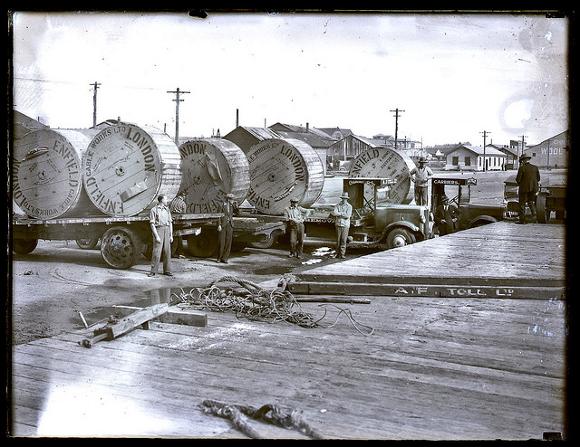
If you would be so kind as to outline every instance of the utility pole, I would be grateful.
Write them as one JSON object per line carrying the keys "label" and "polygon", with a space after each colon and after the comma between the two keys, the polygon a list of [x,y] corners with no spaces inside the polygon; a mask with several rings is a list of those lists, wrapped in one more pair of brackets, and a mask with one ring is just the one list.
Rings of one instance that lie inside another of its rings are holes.
{"label": "utility pole", "polygon": [[97,90],[101,84],[95,81],[94,83],[88,85],[94,86],[93,87],[93,127],[97,126],[96,125],[97,117]]}
{"label": "utility pole", "polygon": [[178,88],[174,91],[167,91],[167,93],[169,93],[176,94],[176,98],[172,100],[176,102],[176,121],[175,140],[175,144],[179,146],[179,140],[178,142],[179,136],[179,103],[185,101],[182,99],[180,99],[180,94],[184,94],[191,93],[188,91],[181,91],[178,86]]}
{"label": "utility pole", "polygon": [[525,135],[521,135],[522,140],[521,141],[521,155],[519,153],[519,149],[518,152],[518,168],[519,166],[519,157],[522,155],[524,154],[525,142]]}
{"label": "utility pole", "polygon": [[483,141],[484,139],[483,146],[483,168],[484,172],[487,171],[486,152],[486,139],[487,135],[491,133],[491,132],[485,130],[479,133],[483,135]]}
{"label": "utility pole", "polygon": [[547,158],[546,169],[549,170],[550,170],[549,160],[550,150],[550,139],[548,139],[547,142]]}
{"label": "utility pole", "polygon": [[405,110],[400,109],[396,108],[395,110],[390,110],[390,112],[395,112],[395,115],[392,115],[396,118],[395,133],[395,149],[397,149],[398,129],[398,122],[399,114],[403,112],[405,112]]}

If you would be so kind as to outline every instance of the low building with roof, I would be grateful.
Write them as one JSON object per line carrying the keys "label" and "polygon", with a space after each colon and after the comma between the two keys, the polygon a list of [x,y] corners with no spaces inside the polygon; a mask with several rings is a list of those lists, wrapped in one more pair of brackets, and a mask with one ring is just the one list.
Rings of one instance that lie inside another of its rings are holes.
{"label": "low building with roof", "polygon": [[280,138],[280,135],[271,129],[263,127],[258,127],[238,126],[222,138],[224,138],[232,142],[242,149],[242,151],[246,154],[253,145],[266,139]]}
{"label": "low building with roof", "polygon": [[520,153],[521,152],[517,145],[514,146],[513,144],[507,145],[490,144],[486,145],[486,149],[488,148],[492,148],[501,152],[505,154],[506,156],[505,166],[505,170],[517,169],[518,165],[518,161]]}
{"label": "low building with roof", "polygon": [[446,161],[445,170],[471,170],[476,171],[505,170],[506,154],[496,149],[486,146],[485,150],[479,146],[474,146],[466,144],[460,144],[446,155]]}

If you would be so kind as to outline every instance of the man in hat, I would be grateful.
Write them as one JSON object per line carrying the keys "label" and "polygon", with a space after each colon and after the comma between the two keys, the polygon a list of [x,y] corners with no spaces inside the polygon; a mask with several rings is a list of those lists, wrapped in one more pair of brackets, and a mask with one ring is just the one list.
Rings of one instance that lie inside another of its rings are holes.
{"label": "man in hat", "polygon": [[[187,207],[185,200],[186,192],[181,190],[177,195],[172,201],[169,208],[173,216],[179,214],[185,214]],[[183,253],[183,238],[180,236],[174,236],[172,244],[172,253],[174,253],[174,257],[184,258]]]}
{"label": "man in hat", "polygon": [[426,165],[427,161],[425,157],[421,156],[418,161],[419,166],[414,168],[410,171],[410,175],[414,182],[415,186],[414,193],[416,205],[428,206],[428,181],[432,178],[433,174],[432,170]]}
{"label": "man in hat", "polygon": [[220,218],[217,230],[218,230],[218,249],[217,262],[228,263],[233,236],[233,215],[238,213],[237,204],[234,200],[234,195],[230,193],[227,193],[221,207],[220,212],[224,215]]}
{"label": "man in hat", "polygon": [[539,188],[540,174],[537,166],[529,163],[531,156],[525,153],[519,158],[520,164],[516,178],[518,186],[519,214],[519,224],[525,224],[525,210],[526,202],[529,206],[532,214],[532,221],[536,221],[536,198]]}
{"label": "man in hat", "polygon": [[447,196],[443,196],[440,203],[437,207],[434,214],[434,221],[441,236],[455,232],[456,230],[458,211],[457,207],[454,205],[449,203],[449,200]]}
{"label": "man in hat", "polygon": [[348,192],[344,192],[340,197],[341,201],[336,205],[331,213],[331,215],[335,217],[335,222],[337,241],[336,252],[336,256],[345,259],[347,239],[350,227],[350,219],[352,215],[352,205],[348,203],[349,197]]}
{"label": "man in hat", "polygon": [[290,198],[290,206],[286,207],[284,211],[286,226],[287,224],[287,229],[290,235],[290,252],[288,257],[295,257],[299,259],[302,258],[304,238],[304,217],[310,214],[311,210],[298,206],[298,199],[294,198]]}
{"label": "man in hat", "polygon": [[170,277],[174,276],[171,270],[171,245],[173,238],[172,216],[169,208],[167,205],[167,198],[164,194],[158,195],[158,204],[151,209],[149,217],[153,238],[153,249],[151,266],[151,270],[148,276],[155,276],[158,270],[159,264],[163,252],[163,274]]}

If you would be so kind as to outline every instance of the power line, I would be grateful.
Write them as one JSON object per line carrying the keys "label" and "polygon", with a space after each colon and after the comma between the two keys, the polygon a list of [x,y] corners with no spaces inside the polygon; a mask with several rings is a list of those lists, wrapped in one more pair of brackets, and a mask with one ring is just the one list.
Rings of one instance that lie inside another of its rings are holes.
{"label": "power line", "polygon": [[97,117],[97,90],[101,84],[95,81],[92,85],[94,89],[93,96],[93,127],[97,126],[96,125]]}
{"label": "power line", "polygon": [[479,133],[483,135],[484,144],[483,142],[483,169],[485,173],[487,170],[486,151],[486,136],[492,132],[488,131],[485,130]]}
{"label": "power line", "polygon": [[390,112],[395,112],[395,115],[392,115],[396,118],[395,127],[395,149],[397,149],[398,129],[398,122],[399,114],[403,112],[405,112],[405,110],[396,108],[395,110],[390,110]]}
{"label": "power line", "polygon": [[176,124],[175,139],[175,143],[178,147],[179,145],[179,103],[185,101],[182,99],[180,99],[180,94],[187,94],[191,92],[187,91],[181,91],[178,86],[178,88],[174,91],[167,91],[167,93],[169,93],[176,94],[176,98],[171,101],[176,101]]}

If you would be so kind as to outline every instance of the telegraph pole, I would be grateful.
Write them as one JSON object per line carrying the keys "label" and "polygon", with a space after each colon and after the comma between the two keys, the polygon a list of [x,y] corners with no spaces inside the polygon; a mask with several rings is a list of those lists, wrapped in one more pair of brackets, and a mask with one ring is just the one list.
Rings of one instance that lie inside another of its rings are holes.
{"label": "telegraph pole", "polygon": [[550,139],[548,139],[547,142],[547,158],[546,169],[549,170],[550,170],[549,160],[550,150]]}
{"label": "telegraph pole", "polygon": [[[524,153],[525,143],[525,135],[521,135],[522,140],[521,141],[521,155],[525,154]],[[519,159],[520,155],[518,150],[518,168],[520,164]]]}
{"label": "telegraph pole", "polygon": [[93,87],[93,127],[97,126],[96,125],[97,117],[97,90],[101,84],[95,81],[94,83],[88,85],[94,86]]}
{"label": "telegraph pole", "polygon": [[483,141],[484,139],[483,146],[483,168],[484,172],[487,171],[486,154],[486,139],[487,135],[491,133],[491,132],[485,130],[479,133],[483,135]]}
{"label": "telegraph pole", "polygon": [[390,112],[394,112],[395,114],[396,115],[392,115],[396,118],[395,133],[395,149],[397,149],[398,129],[398,119],[400,115],[399,114],[403,112],[405,112],[405,110],[396,108],[395,110],[390,110]]}
{"label": "telegraph pole", "polygon": [[174,91],[167,91],[167,93],[169,93],[176,94],[176,98],[172,100],[176,102],[176,121],[175,140],[175,144],[179,146],[179,140],[178,142],[179,136],[179,103],[185,101],[182,99],[180,99],[180,94],[187,94],[191,92],[187,91],[181,91],[178,86],[178,88]]}

